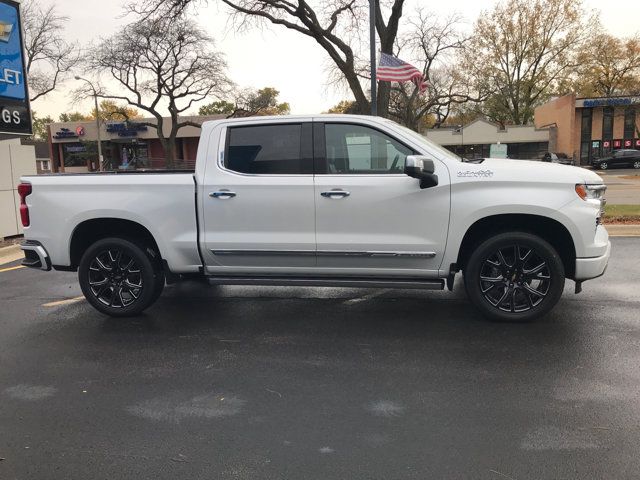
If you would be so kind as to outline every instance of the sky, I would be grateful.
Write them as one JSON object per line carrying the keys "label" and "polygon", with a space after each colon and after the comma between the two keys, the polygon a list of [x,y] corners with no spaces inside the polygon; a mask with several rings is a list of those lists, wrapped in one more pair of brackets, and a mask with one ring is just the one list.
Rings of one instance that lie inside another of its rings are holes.
{"label": "sky", "polygon": [[[193,18],[215,39],[217,49],[224,52],[229,68],[229,77],[240,87],[260,88],[270,86],[280,91],[280,100],[289,102],[293,114],[307,114],[323,112],[343,99],[351,99],[350,92],[329,86],[327,82],[327,68],[330,64],[327,53],[312,39],[278,26],[268,26],[264,29],[238,33],[228,21],[228,10],[215,0],[209,0],[207,7],[199,7]],[[130,18],[122,16],[122,0],[39,0],[44,6],[55,5],[58,13],[69,18],[63,35],[68,42],[86,47],[116,33],[121,26],[129,22]],[[640,0],[585,0],[586,7],[600,11],[601,24],[611,33],[621,36],[628,36],[640,31]],[[491,0],[458,0],[451,2],[428,0],[407,0],[405,15],[410,15],[418,5],[438,15],[447,16],[453,13],[461,14],[465,22],[465,28],[470,28],[481,11],[491,9],[495,2]],[[78,110],[87,113],[92,107],[91,101],[72,105],[68,93],[79,85],[78,81],[70,80],[64,83],[58,91],[34,102],[31,107],[41,117],[49,115],[55,118],[61,113]],[[73,74],[86,74],[80,70]]]}

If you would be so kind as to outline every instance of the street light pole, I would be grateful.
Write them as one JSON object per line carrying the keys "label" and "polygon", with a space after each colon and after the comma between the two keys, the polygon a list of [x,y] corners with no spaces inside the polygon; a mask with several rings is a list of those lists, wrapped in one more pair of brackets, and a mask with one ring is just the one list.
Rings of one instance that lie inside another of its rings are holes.
{"label": "street light pole", "polygon": [[369,0],[370,26],[370,62],[371,84],[371,116],[377,116],[377,96],[376,59],[376,29],[375,24],[376,18],[376,0]]}
{"label": "street light pole", "polygon": [[75,75],[75,79],[78,80],[83,81],[89,84],[93,92],[95,108],[96,120],[97,135],[98,153],[98,157],[99,171],[104,171],[103,164],[103,159],[101,141],[101,136],[100,123],[97,92],[93,84],[89,80]]}

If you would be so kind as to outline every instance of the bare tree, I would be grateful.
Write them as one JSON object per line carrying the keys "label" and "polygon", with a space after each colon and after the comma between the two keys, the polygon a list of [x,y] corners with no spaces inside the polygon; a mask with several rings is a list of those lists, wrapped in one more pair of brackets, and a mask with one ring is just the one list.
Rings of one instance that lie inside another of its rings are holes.
{"label": "bare tree", "polygon": [[151,17],[156,17],[173,18],[181,16],[190,5],[198,3],[206,3],[206,0],[139,0],[129,2],[125,4],[125,11],[131,13],[138,15],[145,20]]}
{"label": "bare tree", "polygon": [[31,101],[35,101],[53,91],[65,78],[72,68],[78,64],[80,58],[78,49],[64,41],[62,37],[63,31],[68,18],[57,14],[54,5],[44,9],[37,0],[28,0],[21,4],[21,11],[24,33],[26,69],[28,77]]}
{"label": "bare tree", "polygon": [[[354,96],[359,112],[364,114],[370,112],[370,101],[363,85],[364,77],[360,74],[363,61],[359,56],[358,44],[368,13],[368,2],[364,0],[330,0],[322,3],[316,2],[316,9],[307,0],[221,0],[237,13],[236,19],[243,25],[258,25],[267,22],[287,28],[313,39],[323,48],[337,68]],[[390,7],[383,10],[380,0],[376,0],[376,28],[382,52],[391,53],[398,34],[399,22],[402,15],[405,0],[390,0]],[[387,116],[390,89],[388,85],[381,85],[378,94],[378,111],[381,116]]]}
{"label": "bare tree", "polygon": [[459,15],[454,14],[442,19],[433,13],[419,8],[414,16],[408,20],[409,30],[407,34],[401,36],[396,45],[399,56],[409,56],[421,69],[428,86],[425,94],[420,94],[419,88],[411,83],[391,83],[389,117],[415,130],[420,130],[430,122],[438,128],[447,118],[452,107],[472,101],[481,101],[486,97],[486,93],[473,91],[452,66],[457,54],[463,50],[468,39],[461,34],[459,28],[463,20]]}
{"label": "bare tree", "polygon": [[[368,63],[368,59],[360,58],[358,44],[368,17],[368,0],[221,0],[236,13],[235,19],[240,26],[262,25],[266,22],[292,30],[315,40],[325,51],[342,76],[352,93],[360,113],[370,113],[370,102],[367,90],[363,83],[366,78],[360,75],[363,62]],[[405,0],[374,0],[376,9],[376,28],[379,39],[380,51],[391,54],[397,36]],[[128,5],[128,10],[146,18],[161,15],[166,16],[179,15],[190,5],[207,2],[204,0],[143,0]],[[388,109],[390,89],[389,85],[382,84],[378,91],[378,113],[385,117]]]}
{"label": "bare tree", "polygon": [[[157,129],[158,137],[165,151],[167,166],[173,166],[176,156],[176,139],[178,131],[185,126],[201,126],[192,121],[180,117],[197,103],[212,97],[219,98],[225,95],[232,85],[226,74],[226,63],[220,54],[213,49],[213,40],[194,23],[183,18],[171,19],[145,19],[128,25],[116,35],[103,41],[92,51],[88,67],[104,75],[118,87],[114,90],[100,89],[98,97],[122,101],[131,106],[148,113],[155,118],[155,123],[146,124]],[[168,110],[169,124],[165,125],[164,115]]]}

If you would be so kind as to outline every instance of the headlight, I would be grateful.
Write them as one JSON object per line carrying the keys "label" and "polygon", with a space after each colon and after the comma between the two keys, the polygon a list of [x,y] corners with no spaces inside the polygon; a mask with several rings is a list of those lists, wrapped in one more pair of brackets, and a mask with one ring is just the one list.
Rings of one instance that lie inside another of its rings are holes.
{"label": "headlight", "polygon": [[577,194],[581,199],[585,200],[598,200],[602,201],[607,187],[603,184],[575,184],[575,190]]}
{"label": "headlight", "polygon": [[606,203],[604,196],[607,187],[603,184],[575,184],[575,190],[578,196],[583,200],[587,201],[594,200],[597,206],[599,203],[599,211],[596,220],[596,226],[601,224],[602,218],[604,215],[604,207]]}

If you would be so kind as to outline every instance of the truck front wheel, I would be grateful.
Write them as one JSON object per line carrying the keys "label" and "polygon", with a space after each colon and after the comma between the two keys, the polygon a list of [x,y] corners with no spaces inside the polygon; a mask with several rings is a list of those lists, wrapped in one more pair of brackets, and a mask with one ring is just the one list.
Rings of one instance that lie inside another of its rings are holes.
{"label": "truck front wheel", "polygon": [[91,305],[102,313],[115,317],[133,316],[139,314],[156,300],[164,285],[164,275],[156,258],[135,243],[121,238],[107,238],[98,241],[89,247],[83,255],[78,268],[79,282],[84,295]]}
{"label": "truck front wheel", "polygon": [[467,293],[473,304],[489,319],[504,321],[527,321],[535,319],[548,313],[562,296],[565,280],[565,273],[562,261],[555,249],[546,241],[535,235],[522,232],[509,232],[500,234],[485,240],[477,246],[471,255],[464,270],[464,280]]}

